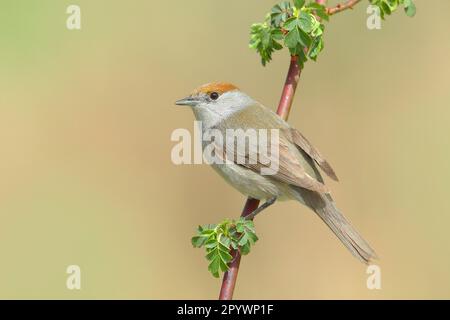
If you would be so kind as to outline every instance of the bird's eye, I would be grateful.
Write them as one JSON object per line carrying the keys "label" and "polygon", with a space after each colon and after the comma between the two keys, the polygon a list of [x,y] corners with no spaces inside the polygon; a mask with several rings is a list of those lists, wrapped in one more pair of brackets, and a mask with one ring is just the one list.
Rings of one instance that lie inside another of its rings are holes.
{"label": "bird's eye", "polygon": [[209,95],[212,100],[217,100],[219,98],[219,94],[216,92],[211,92],[213,93],[209,93],[211,94]]}

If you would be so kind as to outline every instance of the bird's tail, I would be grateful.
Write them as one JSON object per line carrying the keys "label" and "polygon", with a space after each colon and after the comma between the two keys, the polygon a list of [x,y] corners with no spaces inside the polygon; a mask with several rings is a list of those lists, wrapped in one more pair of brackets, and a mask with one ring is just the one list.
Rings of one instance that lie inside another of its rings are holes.
{"label": "bird's tail", "polygon": [[351,225],[338,209],[330,195],[326,194],[320,194],[316,192],[304,189],[302,189],[297,192],[297,200],[306,205],[316,212],[319,216],[347,248],[354,256],[364,263],[368,264],[372,260],[377,258],[375,251],[370,246]]}

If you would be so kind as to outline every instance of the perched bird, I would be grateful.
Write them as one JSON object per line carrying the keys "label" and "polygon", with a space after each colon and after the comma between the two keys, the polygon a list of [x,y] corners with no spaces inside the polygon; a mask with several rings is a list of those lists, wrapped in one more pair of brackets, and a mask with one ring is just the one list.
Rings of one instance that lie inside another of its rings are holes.
{"label": "perched bird", "polygon": [[[319,152],[300,132],[293,128],[275,113],[250,97],[235,86],[228,83],[211,83],[198,87],[189,97],[176,101],[176,105],[185,105],[191,107],[197,120],[202,122],[202,130],[204,135],[213,131],[222,133],[224,137],[230,129],[239,130],[256,129],[278,129],[278,148],[277,171],[269,175],[260,173],[262,168],[267,168],[268,165],[260,151],[259,145],[252,149],[258,156],[256,162],[243,163],[236,161],[238,153],[246,159],[250,159],[249,150],[242,151],[236,151],[235,142],[223,141],[223,146],[218,143],[214,146],[216,154],[227,160],[222,163],[211,163],[212,167],[229,183],[243,194],[252,198],[267,201],[252,213],[252,217],[278,200],[296,200],[310,208],[322,219],[353,255],[363,262],[368,263],[377,256],[370,246],[349,223],[336,206],[321,176],[318,167],[330,177],[337,181],[337,176],[330,165]],[[203,148],[208,144],[203,141]]]}

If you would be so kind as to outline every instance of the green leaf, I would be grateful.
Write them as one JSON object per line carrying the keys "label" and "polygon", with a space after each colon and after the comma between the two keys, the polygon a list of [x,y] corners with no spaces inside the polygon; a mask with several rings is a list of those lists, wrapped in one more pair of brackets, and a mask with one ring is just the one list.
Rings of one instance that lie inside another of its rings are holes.
{"label": "green leaf", "polygon": [[252,232],[248,232],[247,235],[247,236],[249,239],[251,244],[253,244],[259,240],[259,239],[256,234]]}
{"label": "green leaf", "polygon": [[271,33],[267,32],[262,32],[261,35],[261,42],[264,48],[268,48],[270,45],[271,37]]}
{"label": "green leaf", "polygon": [[282,40],[284,36],[283,37],[283,32],[279,29],[273,29],[271,33],[272,35],[272,39],[275,40]]}
{"label": "green leaf", "polygon": [[219,278],[219,277],[220,259],[215,259],[208,265],[208,269],[214,277]]}
{"label": "green leaf", "polygon": [[307,61],[307,57],[305,53],[303,52],[305,51],[299,51],[298,54],[298,60],[297,62],[300,68],[303,68],[304,67],[304,63]]}
{"label": "green leaf", "polygon": [[410,17],[414,17],[416,13],[416,7],[413,1],[411,0],[404,0],[404,8],[406,15]]}
{"label": "green leaf", "polygon": [[202,226],[198,226],[197,231],[197,235],[191,238],[191,242],[194,247],[200,247],[204,245],[214,237],[215,237],[214,233],[217,226],[215,225],[206,225]]}
{"label": "green leaf", "polygon": [[273,38],[274,36],[280,39],[280,34],[281,30],[275,31],[266,23],[260,23],[252,25],[251,30],[251,37],[249,47],[255,49],[260,55],[262,64],[264,65],[271,60],[273,51],[280,49],[280,44],[274,44],[275,40]]}
{"label": "green leaf", "polygon": [[323,34],[325,29],[325,25],[324,24],[320,24],[318,28],[316,29],[311,33],[312,37],[316,38],[317,37],[323,38]]}
{"label": "green leaf", "polygon": [[392,13],[390,7],[387,3],[386,1],[382,1],[379,6],[383,13],[384,13],[388,15],[390,15]]}
{"label": "green leaf", "polygon": [[220,260],[219,262],[219,266],[221,271],[224,272],[228,271],[229,268],[227,263],[224,262],[224,260]]}
{"label": "green leaf", "polygon": [[301,13],[298,19],[298,24],[299,26],[304,32],[309,33],[320,26],[320,24],[312,14],[301,12]]}
{"label": "green leaf", "polygon": [[327,14],[326,7],[323,5],[319,4],[315,2],[310,2],[306,7],[307,11],[316,15],[320,18],[326,21],[329,21],[329,15]]}
{"label": "green leaf", "polygon": [[282,45],[275,41],[273,41],[273,48],[276,50],[280,50],[284,47]]}
{"label": "green leaf", "polygon": [[194,236],[193,238],[192,236],[191,242],[193,246],[194,247],[198,248],[204,245],[205,242],[207,238],[203,236]]}
{"label": "green leaf", "polygon": [[231,249],[238,250],[243,254],[249,254],[252,245],[259,239],[256,235],[253,221],[241,217],[238,221],[230,220],[225,220],[218,224],[199,226],[197,229],[197,234],[191,240],[194,247],[199,247],[204,246],[206,250],[205,258],[209,261],[208,265],[208,269],[214,277],[219,277],[221,272],[226,272],[229,268],[229,264],[233,258],[230,252]]}
{"label": "green leaf", "polygon": [[304,8],[303,7],[305,4],[305,0],[293,0],[294,4],[294,6],[298,9]]}
{"label": "green leaf", "polygon": [[386,15],[390,15],[401,5],[403,5],[406,14],[411,17],[415,15],[416,11],[416,8],[414,4],[413,0],[369,0],[369,2],[373,5],[377,5],[380,10],[380,15],[382,19],[386,19],[385,18]]}
{"label": "green leaf", "polygon": [[289,31],[288,33],[285,37],[285,43],[286,47],[291,48],[296,48],[298,44],[300,41],[300,31],[298,27],[296,27]]}
{"label": "green leaf", "polygon": [[243,233],[238,243],[239,246],[243,246],[247,244],[249,241],[249,239],[246,233]]}
{"label": "green leaf", "polygon": [[217,252],[213,250],[212,250],[208,252],[206,256],[205,256],[207,260],[211,261],[215,259],[217,255]]}
{"label": "green leaf", "polygon": [[326,10],[317,10],[315,13],[318,17],[326,21],[329,21],[329,16],[326,12]]}
{"label": "green leaf", "polygon": [[315,38],[310,48],[309,52],[309,56],[312,60],[316,61],[318,55],[323,49],[323,39],[320,37],[316,38]]}
{"label": "green leaf", "polygon": [[[206,259],[210,262],[208,266],[208,270],[212,273],[213,276],[218,277],[220,271],[224,272],[228,270],[228,263],[232,260],[232,256],[229,252],[230,248],[231,240],[223,235],[222,233],[219,233],[218,236],[211,240],[207,246],[207,252]],[[229,222],[224,222],[225,231],[229,226]]]}
{"label": "green leaf", "polygon": [[283,26],[284,29],[290,31],[294,29],[294,28],[298,26],[298,19],[296,17],[292,17],[288,19],[287,19]]}
{"label": "green leaf", "polygon": [[241,236],[238,243],[239,247],[245,247],[244,251],[249,252],[250,250],[250,246],[254,244],[258,239],[255,232],[254,225],[253,221],[249,220],[239,220],[236,225],[236,230],[241,233]]}
{"label": "green leaf", "polygon": [[398,3],[399,0],[384,0],[389,7],[391,12],[393,12],[397,9]]}
{"label": "green leaf", "polygon": [[292,15],[292,9],[291,4],[287,1],[281,3],[274,6],[271,11],[270,16],[270,21],[273,27],[279,27],[282,22],[286,21],[287,18]]}
{"label": "green leaf", "polygon": [[240,253],[243,255],[247,255],[250,251],[250,244],[247,242],[246,244],[240,247]]}
{"label": "green leaf", "polygon": [[228,237],[224,235],[221,235],[221,236],[219,241],[221,245],[222,245],[228,249],[230,248],[231,243],[231,239]]}
{"label": "green leaf", "polygon": [[302,30],[299,30],[300,41],[299,42],[303,48],[308,48],[311,44],[312,40],[311,36],[307,34],[307,33]]}
{"label": "green leaf", "polygon": [[215,224],[206,224],[208,225],[199,226],[198,229],[199,231],[204,232],[209,231],[207,232],[214,231],[214,229],[218,226]]}
{"label": "green leaf", "polygon": [[215,235],[211,237],[205,242],[205,245],[204,245],[206,249],[211,249],[216,247],[217,245],[217,240]]}

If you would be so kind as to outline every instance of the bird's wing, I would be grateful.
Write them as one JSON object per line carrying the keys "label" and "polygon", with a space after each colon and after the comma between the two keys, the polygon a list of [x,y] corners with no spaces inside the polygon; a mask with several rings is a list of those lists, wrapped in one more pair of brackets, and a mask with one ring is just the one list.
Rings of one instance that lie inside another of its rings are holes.
{"label": "bird's wing", "polygon": [[[260,172],[262,168],[267,168],[271,165],[277,168],[274,174],[270,176],[277,180],[293,185],[321,193],[329,193],[328,187],[308,174],[305,169],[299,161],[296,154],[292,152],[290,144],[280,139],[278,148],[279,152],[279,156],[275,160],[270,157],[264,158],[265,156],[260,153],[258,155],[260,160],[255,164],[245,163],[244,166],[256,172]],[[269,163],[269,165],[265,165],[265,163]]]}
{"label": "bird's wing", "polygon": [[216,157],[220,158],[224,161],[229,161],[247,168],[255,172],[262,174],[263,170],[275,169],[267,176],[279,181],[321,193],[329,193],[328,189],[325,185],[308,174],[305,169],[299,161],[299,156],[298,151],[295,146],[280,135],[278,142],[278,156],[273,157],[271,151],[276,149],[272,148],[270,139],[268,139],[267,148],[268,152],[260,152],[261,150],[257,145],[249,143],[245,148],[240,148],[236,140],[224,141],[223,146],[213,142]]}
{"label": "bird's wing", "polygon": [[287,138],[299,148],[309,155],[328,176],[336,181],[339,181],[332,167],[314,146],[297,130],[293,128],[286,128],[288,129],[283,129]]}

